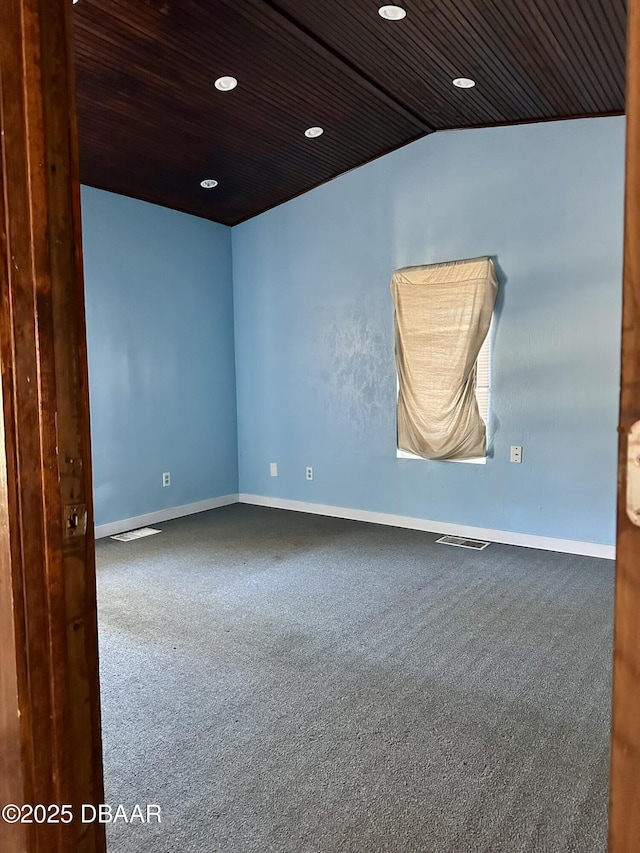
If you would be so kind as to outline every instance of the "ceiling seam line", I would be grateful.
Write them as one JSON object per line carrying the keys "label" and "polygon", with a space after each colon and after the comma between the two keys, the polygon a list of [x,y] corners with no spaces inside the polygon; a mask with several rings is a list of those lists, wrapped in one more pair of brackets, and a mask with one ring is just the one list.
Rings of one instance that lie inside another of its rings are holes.
{"label": "ceiling seam line", "polygon": [[417,123],[428,133],[436,132],[437,128],[432,125],[419,114],[405,104],[381,86],[355,65],[345,58],[342,54],[319,37],[271,0],[261,0],[262,5],[281,18],[316,46],[316,52],[330,55],[334,61],[347,69],[386,101],[395,107],[397,111]]}

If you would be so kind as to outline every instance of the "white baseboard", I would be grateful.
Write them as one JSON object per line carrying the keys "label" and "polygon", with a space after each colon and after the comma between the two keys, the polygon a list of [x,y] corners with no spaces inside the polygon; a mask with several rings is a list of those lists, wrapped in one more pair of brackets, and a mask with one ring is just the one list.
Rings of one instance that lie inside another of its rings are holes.
{"label": "white baseboard", "polygon": [[377,512],[346,508],[308,502],[275,498],[240,493],[239,502],[250,504],[386,525],[440,534],[448,534],[486,540],[498,543],[551,551],[609,559],[615,559],[615,546],[490,529]]}
{"label": "white baseboard", "polygon": [[609,559],[615,559],[615,546],[483,528],[385,513],[241,493],[228,495],[181,506],[164,509],[143,515],[97,526],[94,531],[96,540],[134,529],[233,504],[237,502],[386,525],[440,534],[449,534],[487,540],[493,542],[537,549]]}
{"label": "white baseboard", "polygon": [[236,503],[240,500],[238,494],[231,494],[181,506],[163,509],[143,515],[97,526],[95,528],[95,539],[103,538],[146,526],[159,523]]}

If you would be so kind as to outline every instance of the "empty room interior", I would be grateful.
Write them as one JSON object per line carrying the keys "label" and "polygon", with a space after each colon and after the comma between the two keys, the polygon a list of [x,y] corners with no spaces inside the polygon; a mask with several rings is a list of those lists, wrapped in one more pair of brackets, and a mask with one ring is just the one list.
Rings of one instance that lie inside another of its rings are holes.
{"label": "empty room interior", "polygon": [[71,12],[76,68],[95,526],[105,802],[161,805],[162,823],[115,822],[106,827],[109,853],[385,853],[597,853],[606,849],[608,796],[624,211],[626,6],[623,0],[511,0],[407,0],[396,6],[368,0],[75,0]]}

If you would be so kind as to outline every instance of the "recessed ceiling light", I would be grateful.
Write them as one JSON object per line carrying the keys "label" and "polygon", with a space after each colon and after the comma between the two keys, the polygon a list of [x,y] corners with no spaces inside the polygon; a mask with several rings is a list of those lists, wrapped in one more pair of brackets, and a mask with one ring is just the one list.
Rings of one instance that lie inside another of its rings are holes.
{"label": "recessed ceiling light", "polygon": [[237,79],[231,76],[224,76],[219,78],[215,82],[215,87],[220,91],[230,91],[236,88],[238,84]]}
{"label": "recessed ceiling light", "polygon": [[469,78],[462,77],[460,78],[455,78],[452,82],[454,86],[459,88],[466,89],[474,88],[476,84],[475,81]]}
{"label": "recessed ceiling light", "polygon": [[315,126],[307,129],[304,133],[307,138],[315,138],[320,136],[324,133],[324,129],[321,127]]}
{"label": "recessed ceiling light", "polygon": [[405,18],[407,13],[405,9],[396,5],[383,5],[378,10],[379,15],[386,20],[395,21],[401,20]]}
{"label": "recessed ceiling light", "polygon": [[214,188],[218,185],[218,181],[214,179],[205,179],[201,181],[200,185],[202,188],[209,189]]}

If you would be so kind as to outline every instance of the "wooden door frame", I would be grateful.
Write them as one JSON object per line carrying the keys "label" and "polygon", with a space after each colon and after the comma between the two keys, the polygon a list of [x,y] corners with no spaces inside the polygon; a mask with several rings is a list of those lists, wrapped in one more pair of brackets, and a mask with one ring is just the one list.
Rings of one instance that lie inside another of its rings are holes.
{"label": "wooden door frame", "polygon": [[60,822],[26,823],[0,819],[0,849],[5,853],[100,853],[105,850],[104,825],[81,821],[80,804],[99,804],[103,799],[88,388],[81,244],[80,200],[70,0],[2,0],[0,39],[0,359],[3,416],[0,420],[0,804],[69,806],[64,817],[51,810],[46,817]]}
{"label": "wooden door frame", "polygon": [[640,850],[640,529],[627,514],[627,463],[629,436],[632,426],[640,420],[640,0],[629,0],[627,75],[627,104],[624,266],[619,434],[618,503],[612,717],[609,829],[609,853],[630,853]]}

